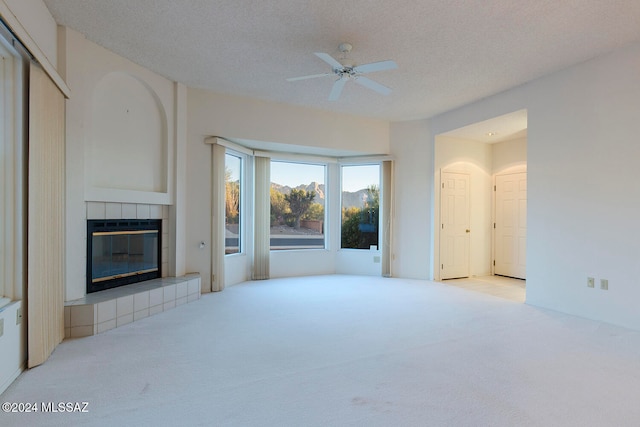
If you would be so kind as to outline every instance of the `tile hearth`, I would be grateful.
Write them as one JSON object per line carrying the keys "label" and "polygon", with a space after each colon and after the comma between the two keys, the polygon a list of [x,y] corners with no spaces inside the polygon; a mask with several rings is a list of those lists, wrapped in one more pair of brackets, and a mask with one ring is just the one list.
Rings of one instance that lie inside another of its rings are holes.
{"label": "tile hearth", "polygon": [[66,302],[64,311],[65,319],[65,338],[75,338],[93,335],[133,322],[196,300],[200,298],[200,274],[191,274],[180,277],[169,277],[156,279],[89,294],[82,298]]}

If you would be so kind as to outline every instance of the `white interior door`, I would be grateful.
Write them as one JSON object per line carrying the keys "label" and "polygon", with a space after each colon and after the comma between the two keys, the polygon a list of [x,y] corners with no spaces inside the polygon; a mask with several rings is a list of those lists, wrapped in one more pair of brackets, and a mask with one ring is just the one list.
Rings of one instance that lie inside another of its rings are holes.
{"label": "white interior door", "polygon": [[527,173],[517,173],[515,174],[496,175],[495,190],[495,221],[494,225],[495,231],[495,261],[494,274],[526,279],[526,242],[527,216],[526,212],[527,204]]}
{"label": "white interior door", "polygon": [[441,279],[447,279],[469,277],[470,227],[470,192],[469,188],[470,178],[468,174],[447,172],[442,172],[441,179],[442,183],[441,196],[441,216],[440,245]]}

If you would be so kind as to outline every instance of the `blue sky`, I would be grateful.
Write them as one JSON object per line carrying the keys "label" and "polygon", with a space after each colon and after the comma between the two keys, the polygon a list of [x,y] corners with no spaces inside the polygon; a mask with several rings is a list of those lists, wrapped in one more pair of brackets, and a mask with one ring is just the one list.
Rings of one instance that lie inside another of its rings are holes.
{"label": "blue sky", "polygon": [[225,160],[225,166],[226,170],[231,171],[231,177],[230,182],[234,182],[239,180],[241,165],[241,161],[239,157],[227,154],[226,153]]}
{"label": "blue sky", "polygon": [[[324,166],[311,164],[283,162],[275,161],[271,163],[271,182],[291,187],[295,187],[302,184],[307,185],[312,182],[325,183],[325,170]],[[342,166],[342,173],[343,191],[354,192],[366,188],[372,184],[379,185],[379,165],[358,165],[356,166]],[[237,156],[226,155],[226,168],[231,171],[231,181],[237,181],[240,175],[240,160]]]}
{"label": "blue sky", "polygon": [[357,166],[342,166],[342,179],[343,191],[354,192],[368,187],[372,185],[380,186],[380,165],[359,165]]}
{"label": "blue sky", "polygon": [[[324,184],[324,166],[299,163],[277,162],[271,162],[271,182],[292,187],[295,187],[301,184],[307,185],[312,182],[316,182]],[[373,184],[379,185],[379,165],[360,165],[356,166],[342,166],[343,180],[343,191],[353,192],[364,189]]]}
{"label": "blue sky", "polygon": [[325,183],[325,173],[324,166],[320,165],[304,164],[297,163],[279,162],[271,162],[271,182],[292,187],[295,187],[301,184],[309,185],[312,182]]}

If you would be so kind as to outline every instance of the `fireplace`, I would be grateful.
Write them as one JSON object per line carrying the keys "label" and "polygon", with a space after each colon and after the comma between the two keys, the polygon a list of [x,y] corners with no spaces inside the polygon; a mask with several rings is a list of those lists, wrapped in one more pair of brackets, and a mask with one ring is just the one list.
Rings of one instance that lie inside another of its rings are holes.
{"label": "fireplace", "polygon": [[161,277],[161,252],[162,220],[146,220],[133,219],[129,220],[87,220],[87,294],[107,289]]}

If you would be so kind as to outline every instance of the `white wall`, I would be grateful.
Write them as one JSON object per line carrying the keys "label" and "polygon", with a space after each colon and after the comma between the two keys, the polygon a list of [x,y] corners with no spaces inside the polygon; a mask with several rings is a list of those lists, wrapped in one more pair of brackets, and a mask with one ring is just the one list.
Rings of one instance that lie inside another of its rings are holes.
{"label": "white wall", "polygon": [[328,250],[316,249],[318,250],[300,250],[272,251],[270,255],[270,277],[274,278],[330,274],[336,273],[335,258],[335,252]]}
{"label": "white wall", "polygon": [[[640,112],[640,43],[626,49],[547,78],[537,83],[545,90],[537,96],[546,98],[544,104],[537,102],[530,110],[528,154],[529,239],[528,250],[528,302],[538,305],[640,329],[638,305],[640,298],[639,274],[640,232],[635,225],[640,213],[640,172],[638,165],[640,150],[637,137]],[[609,279],[609,291],[586,288],[586,276]]]}
{"label": "white wall", "polygon": [[433,277],[431,266],[433,265],[432,238],[433,207],[434,149],[433,134],[428,120],[391,123],[390,143],[392,155],[394,159],[394,194],[391,274],[392,276],[419,279],[428,279]]}
{"label": "white wall", "polygon": [[[437,134],[524,108],[528,110],[527,158],[528,188],[527,303],[595,319],[640,329],[637,302],[640,298],[640,265],[637,256],[640,251],[640,232],[633,224],[640,214],[640,173],[636,164],[640,154],[640,146],[637,142],[637,122],[640,115],[640,42],[615,52],[434,118],[430,121]],[[586,276],[609,279],[609,290],[591,289],[586,286]]]}
{"label": "white wall", "polygon": [[22,301],[16,301],[6,306],[0,308],[0,318],[4,323],[4,333],[0,340],[0,394],[7,388],[25,367],[26,355],[25,351],[26,347],[24,321],[18,327],[16,320],[17,311],[22,308]]}
{"label": "white wall", "polygon": [[[207,136],[217,136],[241,140],[266,141],[285,148],[291,145],[293,152],[303,146],[307,152],[319,147],[325,154],[332,150],[368,154],[386,154],[389,150],[389,122],[336,114],[306,108],[214,93],[197,89],[188,89],[188,146],[187,197],[188,215],[186,251],[187,270],[201,272],[203,290],[210,290],[211,239],[211,147],[203,142]],[[271,277],[279,277],[303,274],[330,274],[336,272],[334,247],[329,251],[297,251],[275,252],[271,254]],[[225,270],[249,272],[250,257],[233,257],[232,261],[226,262]],[[226,280],[240,280],[242,275],[225,272]],[[202,240],[207,244],[203,249],[198,246]],[[274,146],[269,143],[266,148]]]}
{"label": "white wall", "polygon": [[[64,53],[67,81],[73,96],[66,102],[67,210],[67,276],[66,301],[85,296],[86,236],[87,202],[107,202],[131,205],[172,205],[176,200],[174,186],[185,186],[177,178],[175,157],[178,141],[186,145],[186,139],[177,133],[179,121],[186,122],[186,116],[177,109],[180,104],[184,110],[186,105],[178,85],[115,54],[85,39],[79,32],[61,27],[59,50]],[[181,229],[174,226],[171,233],[171,273],[176,274],[176,259],[185,252],[175,246],[184,233],[184,224]],[[175,221],[176,209],[174,204],[171,221]],[[186,125],[181,125],[182,131],[186,133]],[[184,171],[180,179],[184,182]]]}
{"label": "white wall", "polygon": [[284,104],[275,103],[248,98],[218,94],[203,90],[189,89],[189,133],[195,137],[213,136],[279,143],[338,150],[348,150],[365,154],[386,154],[388,150],[389,127],[388,122],[341,114]]}
{"label": "white wall", "polygon": [[[66,154],[66,234],[66,272],[67,282],[65,296],[66,301],[82,297],[85,293],[86,265],[86,227],[78,226],[86,223],[85,188],[84,168],[85,163],[83,114],[84,104],[73,99],[66,101]],[[82,54],[82,38],[76,35],[67,38],[68,33],[72,31],[61,27],[59,52],[64,52],[63,56],[73,57],[76,49]],[[67,84],[80,93],[86,91],[79,66],[71,67],[66,79]]]}
{"label": "white wall", "polygon": [[[176,97],[174,83],[85,39],[79,32],[66,28],[63,47],[65,51],[68,84],[73,94],[67,105],[67,135],[73,137],[67,143],[83,154],[83,159],[77,158],[84,167],[82,171],[85,198],[92,201],[170,204],[173,198],[173,171],[175,147],[175,107]],[[80,167],[74,162],[73,176],[80,176]]]}
{"label": "white wall", "polygon": [[[340,249],[336,257],[336,264],[335,273],[340,274],[352,274],[374,276],[378,276],[382,275],[382,265],[381,260],[382,252],[379,250],[353,249]],[[382,233],[380,233],[380,238],[382,237]]]}
{"label": "white wall", "polygon": [[168,182],[167,178],[168,118],[162,103],[151,88],[135,74],[118,71],[112,71],[103,75],[93,88],[91,95],[90,115],[91,131],[85,143],[87,166],[85,170],[90,193],[94,188],[125,190],[167,194]]}
{"label": "white wall", "polygon": [[527,137],[523,137],[497,143],[491,145],[492,149],[492,170],[493,174],[506,172],[510,170],[526,168],[527,160]]}
{"label": "white wall", "polygon": [[[187,213],[186,196],[187,180],[186,176],[187,170],[187,87],[180,83],[175,83],[174,87],[175,101],[175,169],[173,175],[173,204],[169,210],[169,225],[170,241],[168,259],[169,264],[168,275],[178,277],[186,274],[186,260],[185,255]],[[171,173],[169,173],[169,179],[171,179]]]}

